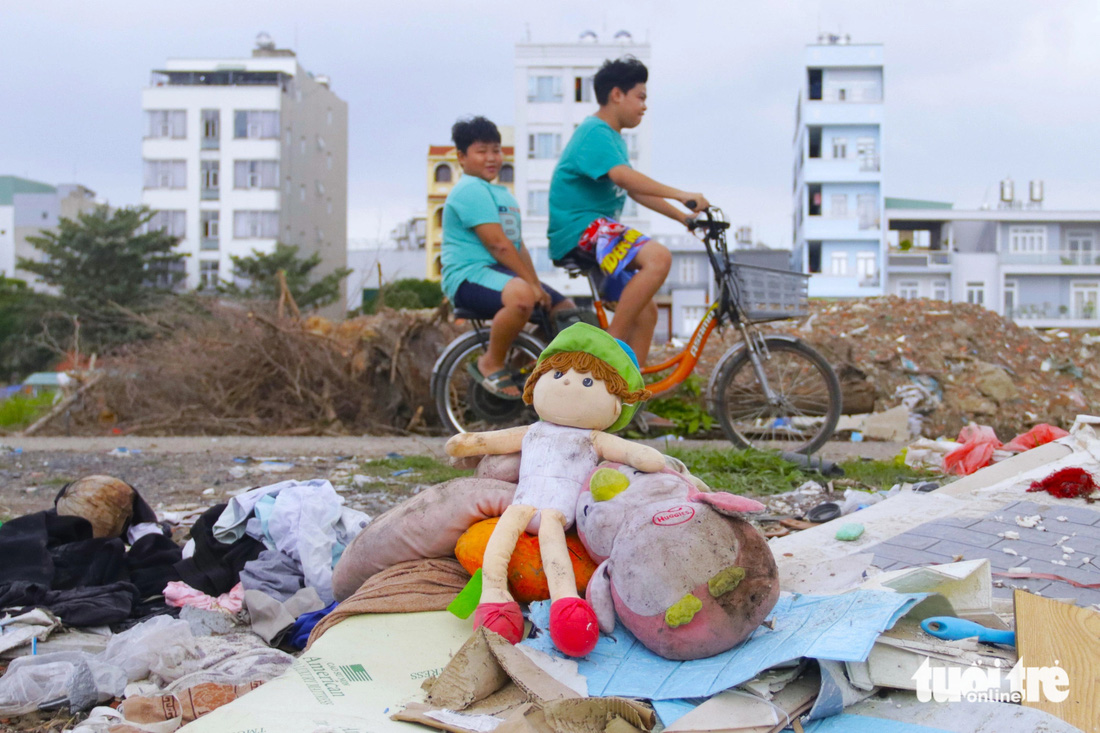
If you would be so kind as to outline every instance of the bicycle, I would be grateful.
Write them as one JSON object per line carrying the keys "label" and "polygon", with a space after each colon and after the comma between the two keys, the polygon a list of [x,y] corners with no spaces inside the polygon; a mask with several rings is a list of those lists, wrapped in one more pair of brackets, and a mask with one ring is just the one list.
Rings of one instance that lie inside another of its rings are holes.
{"label": "bicycle", "polygon": [[[718,208],[704,211],[688,228],[701,235],[719,294],[707,309],[683,351],[664,361],[641,369],[648,376],[671,370],[666,376],[646,386],[657,396],[671,391],[693,373],[708,338],[717,327],[733,326],[742,338],[719,359],[708,381],[705,403],[729,440],[738,447],[765,449],[781,447],[794,452],[813,453],[832,436],[842,408],[841,386],[833,369],[821,354],[797,338],[778,334],[762,335],[758,324],[806,315],[806,274],[733,263],[725,240],[729,225]],[[492,395],[468,378],[466,361],[479,355],[488,341],[488,327],[472,314],[455,309],[455,316],[469,318],[475,329],[457,338],[445,349],[433,368],[432,391],[443,426],[457,432],[496,429],[529,423],[536,419],[532,410],[518,400],[506,400]],[[544,313],[531,316],[540,333],[521,332],[507,356],[517,384],[522,384],[548,339],[555,333],[554,325]],[[554,264],[567,270],[571,277],[586,277],[593,295],[592,311],[581,311],[580,318],[606,329],[609,323],[602,295],[603,276],[594,257],[575,252]]]}

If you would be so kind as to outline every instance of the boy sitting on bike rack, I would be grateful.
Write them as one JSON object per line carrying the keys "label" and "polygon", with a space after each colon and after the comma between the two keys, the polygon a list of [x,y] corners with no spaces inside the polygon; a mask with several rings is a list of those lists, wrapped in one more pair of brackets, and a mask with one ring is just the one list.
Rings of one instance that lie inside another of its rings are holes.
{"label": "boy sitting on bike rack", "polygon": [[490,393],[506,399],[520,400],[522,385],[516,385],[504,362],[510,346],[529,319],[535,307],[540,305],[552,314],[560,310],[575,307],[573,302],[539,281],[529,253],[523,244],[518,203],[505,187],[493,184],[503,163],[500,134],[496,126],[485,117],[458,120],[452,128],[452,138],[457,150],[458,161],[464,173],[447,197],[443,211],[442,270],[442,289],[455,307],[471,311],[491,322],[489,345],[485,353],[470,365],[471,374]]}
{"label": "boy sitting on bike rack", "polygon": [[594,77],[594,90],[599,109],[576,128],[554,171],[549,192],[549,251],[551,259],[560,266],[566,258],[589,259],[595,257],[604,273],[611,276],[604,289],[605,299],[619,301],[608,332],[629,344],[644,367],[658,318],[653,298],[664,282],[670,269],[671,256],[667,248],[618,222],[627,193],[639,204],[686,225],[691,217],[671,204],[667,199],[677,200],[694,212],[701,212],[710,205],[701,193],[688,193],[660,183],[632,169],[622,130],[638,127],[646,110],[648,70],[642,62],[630,56],[605,62]]}

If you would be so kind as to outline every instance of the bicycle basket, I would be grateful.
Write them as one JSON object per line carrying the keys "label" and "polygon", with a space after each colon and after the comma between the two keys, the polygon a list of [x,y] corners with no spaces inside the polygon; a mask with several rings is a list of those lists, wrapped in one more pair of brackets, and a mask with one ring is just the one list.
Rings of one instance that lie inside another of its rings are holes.
{"label": "bicycle basket", "polygon": [[759,322],[788,319],[808,315],[808,286],[809,274],[782,270],[752,265],[737,264],[733,267],[739,283],[741,299],[739,305],[747,320],[754,322]]}

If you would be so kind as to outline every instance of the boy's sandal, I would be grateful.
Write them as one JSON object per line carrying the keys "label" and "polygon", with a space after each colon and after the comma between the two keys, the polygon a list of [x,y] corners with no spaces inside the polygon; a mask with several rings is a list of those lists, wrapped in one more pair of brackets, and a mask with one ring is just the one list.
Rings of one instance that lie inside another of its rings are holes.
{"label": "boy's sandal", "polygon": [[[472,360],[467,365],[467,370],[471,377],[484,389],[496,397],[506,400],[520,400],[522,396],[522,389],[515,384],[512,373],[507,368],[499,370],[487,376],[482,375],[478,369],[476,362]],[[520,389],[520,394],[510,395],[503,391],[509,387]]]}

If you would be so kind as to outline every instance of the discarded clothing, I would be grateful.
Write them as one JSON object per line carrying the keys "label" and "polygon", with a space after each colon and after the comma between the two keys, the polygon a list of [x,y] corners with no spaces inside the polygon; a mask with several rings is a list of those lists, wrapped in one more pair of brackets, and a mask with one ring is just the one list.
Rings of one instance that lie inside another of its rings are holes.
{"label": "discarded clothing", "polygon": [[240,573],[240,580],[245,590],[254,590],[262,592],[277,601],[284,602],[298,592],[304,586],[304,578],[297,563],[287,555],[273,550],[263,550],[257,558],[247,563]]}
{"label": "discarded clothing", "polygon": [[455,558],[434,558],[430,559],[402,562],[373,575],[353,594],[341,603],[315,626],[306,645],[306,649],[327,631],[349,617],[369,613],[419,612],[444,610],[465,586],[471,577]]}
{"label": "discarded clothing", "polygon": [[1035,426],[1028,431],[1015,437],[1008,443],[1003,446],[1004,450],[1018,452],[1029,450],[1069,435],[1066,430],[1044,423]]}
{"label": "discarded clothing", "polygon": [[214,538],[213,526],[228,505],[223,503],[212,506],[197,519],[191,531],[194,548],[192,556],[174,564],[181,580],[190,586],[214,597],[227,592],[240,581],[240,572],[248,562],[255,559],[264,548],[262,543],[248,536],[242,536],[228,545]]}
{"label": "discarded clothing", "polygon": [[248,612],[253,632],[270,644],[276,643],[283,633],[293,625],[297,618],[304,614],[322,609],[324,605],[313,588],[303,588],[284,602],[279,602],[272,597],[258,590],[244,590],[244,603]]}
{"label": "discarded clothing", "polygon": [[164,599],[167,604],[177,607],[187,606],[207,610],[223,610],[235,615],[241,610],[244,593],[244,589],[239,582],[227,593],[214,597],[197,590],[182,582],[174,581],[167,584],[163,591]]}
{"label": "discarded clothing", "polygon": [[292,648],[301,650],[305,647],[312,631],[321,620],[338,605],[335,601],[325,608],[300,615],[287,632],[287,642]]}

